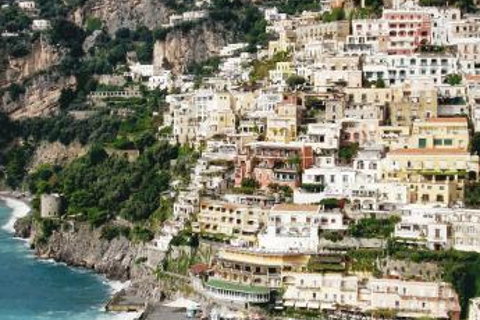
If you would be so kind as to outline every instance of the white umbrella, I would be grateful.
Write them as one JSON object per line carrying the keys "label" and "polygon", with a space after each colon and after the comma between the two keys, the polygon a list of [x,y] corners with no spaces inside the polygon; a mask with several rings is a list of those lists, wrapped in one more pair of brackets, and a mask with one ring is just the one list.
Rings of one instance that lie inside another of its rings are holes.
{"label": "white umbrella", "polygon": [[177,300],[164,304],[164,306],[173,308],[190,309],[199,309],[200,307],[199,303],[196,302],[188,299],[182,298],[177,299]]}

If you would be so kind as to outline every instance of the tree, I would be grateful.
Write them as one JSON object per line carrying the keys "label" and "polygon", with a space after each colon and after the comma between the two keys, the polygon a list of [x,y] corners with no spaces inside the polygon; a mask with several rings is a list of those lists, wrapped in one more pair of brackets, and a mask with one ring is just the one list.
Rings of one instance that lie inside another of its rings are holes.
{"label": "tree", "polygon": [[475,154],[480,155],[480,132],[476,132],[473,136],[471,143],[470,150],[472,154]]}
{"label": "tree", "polygon": [[286,81],[287,85],[292,89],[296,89],[302,86],[306,83],[306,79],[304,77],[296,75],[293,75],[289,77],[288,78]]}
{"label": "tree", "polygon": [[445,78],[445,83],[450,84],[448,85],[455,86],[461,84],[462,80],[462,76],[459,74],[448,74]]}
{"label": "tree", "polygon": [[251,178],[243,178],[241,182],[241,187],[247,189],[254,189],[252,190],[259,188],[259,184],[255,179]]}
{"label": "tree", "polygon": [[358,143],[350,143],[348,144],[340,147],[339,151],[338,152],[339,159],[343,161],[343,162],[350,163],[354,157],[357,153],[358,149]]}
{"label": "tree", "polygon": [[381,78],[377,79],[377,80],[375,84],[376,88],[384,88],[386,87],[385,82],[382,78]]}

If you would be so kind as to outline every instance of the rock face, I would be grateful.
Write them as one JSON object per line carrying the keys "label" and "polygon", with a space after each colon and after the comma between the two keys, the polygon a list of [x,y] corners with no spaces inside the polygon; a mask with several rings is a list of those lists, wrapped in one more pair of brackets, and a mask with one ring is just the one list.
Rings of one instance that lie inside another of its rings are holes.
{"label": "rock face", "polygon": [[62,89],[74,86],[75,82],[75,77],[62,77],[46,74],[33,77],[25,87],[25,93],[21,95],[17,99],[13,100],[8,93],[4,94],[0,102],[0,110],[2,110],[9,114],[12,119],[16,119],[43,116],[47,116],[56,111],[58,106],[58,102]]}
{"label": "rock face", "polygon": [[189,64],[198,63],[219,54],[220,49],[231,41],[233,36],[224,30],[223,27],[212,22],[204,22],[184,31],[180,29],[176,29],[168,33],[164,41],[156,41],[154,48],[154,66],[160,67],[166,62],[172,66],[175,73],[185,72]]}
{"label": "rock face", "polygon": [[64,165],[72,161],[78,157],[84,156],[87,152],[87,147],[83,146],[78,142],[71,143],[70,145],[66,146],[61,143],[57,141],[53,143],[44,142],[36,149],[31,161],[30,168],[33,169],[43,164],[60,165]]}
{"label": "rock face", "polygon": [[[158,301],[162,295],[152,269],[148,265],[148,260],[152,255],[145,246],[133,244],[124,237],[116,238],[110,241],[102,238],[100,230],[91,228],[86,222],[63,222],[62,230],[54,231],[46,241],[38,242],[34,240],[37,233],[37,225],[30,217],[16,221],[15,228],[15,235],[20,237],[29,239],[34,245],[35,254],[41,259],[53,259],[59,262],[63,262],[70,266],[88,268],[106,276],[109,280],[131,281],[131,286],[126,290],[128,295],[144,298],[151,301]],[[163,257],[163,253],[155,252],[155,259],[161,261]]]}
{"label": "rock face", "polygon": [[42,71],[47,70],[53,66],[58,64],[61,58],[61,53],[41,38],[32,44],[31,52],[27,56],[20,58],[10,59],[5,73],[2,77],[5,82],[19,82],[32,76]]}
{"label": "rock face", "polygon": [[160,0],[89,0],[83,8],[77,10],[73,15],[73,19],[77,25],[83,25],[86,20],[90,17],[94,17],[102,20],[104,26],[110,34],[114,34],[119,28],[127,28],[134,29],[140,26],[145,26],[150,29],[154,29],[168,22],[168,18],[171,12]]}

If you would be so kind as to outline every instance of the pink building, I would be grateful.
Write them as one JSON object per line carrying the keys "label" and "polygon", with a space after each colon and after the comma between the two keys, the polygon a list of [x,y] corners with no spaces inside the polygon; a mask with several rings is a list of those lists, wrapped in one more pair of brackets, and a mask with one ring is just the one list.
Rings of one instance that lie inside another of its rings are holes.
{"label": "pink building", "polygon": [[427,44],[431,43],[431,19],[428,13],[417,12],[413,11],[385,10],[382,18],[388,22],[387,30],[388,29],[389,44],[387,50],[388,54],[408,54],[412,52],[423,43]]}
{"label": "pink building", "polygon": [[255,178],[260,184],[261,188],[265,188],[272,183],[294,187],[300,185],[301,171],[311,167],[314,160],[312,147],[304,145],[300,143],[287,143],[258,142],[248,145],[246,154],[239,156],[236,169],[235,178],[235,185],[240,187],[241,181],[245,178]]}
{"label": "pink building", "polygon": [[390,54],[410,54],[423,43],[427,44],[431,43],[431,36],[432,24],[430,15],[426,12],[407,10],[384,10],[383,15],[381,19],[372,19],[352,20],[353,36],[362,36],[378,40],[378,46],[380,51]]}

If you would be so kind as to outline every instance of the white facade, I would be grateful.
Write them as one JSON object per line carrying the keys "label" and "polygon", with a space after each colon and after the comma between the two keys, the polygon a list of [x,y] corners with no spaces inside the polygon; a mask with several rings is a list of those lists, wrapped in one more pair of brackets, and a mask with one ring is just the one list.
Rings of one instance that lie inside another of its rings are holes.
{"label": "white facade", "polygon": [[459,312],[460,308],[457,295],[450,284],[442,282],[420,282],[397,279],[390,279],[362,278],[355,276],[347,276],[340,274],[317,274],[288,272],[283,274],[286,290],[283,296],[285,306],[291,307],[326,310],[336,310],[338,305],[351,310],[365,312],[376,310],[396,310],[397,316],[411,318],[429,317],[436,318],[449,318],[450,314]]}
{"label": "white facade", "polygon": [[265,232],[258,236],[259,246],[260,248],[273,251],[288,251],[317,252],[319,241],[318,233],[319,229],[326,230],[343,230],[348,227],[343,223],[343,214],[340,212],[323,212],[320,206],[310,205],[301,205],[283,204],[281,205],[275,205],[270,211]]}
{"label": "white facade", "polygon": [[402,83],[409,79],[420,77],[427,77],[433,80],[434,84],[442,84],[446,75],[451,74],[458,73],[458,60],[456,57],[444,55],[423,55],[419,54],[409,55],[380,55],[366,57],[365,63],[363,69],[365,79],[369,81],[375,81],[379,79],[383,79],[387,85],[391,84]]}
{"label": "white facade", "polygon": [[41,19],[36,19],[32,21],[32,30],[37,31],[43,31],[49,29],[51,26],[51,24],[49,20]]}
{"label": "white facade", "polygon": [[173,81],[171,71],[167,71],[165,70],[159,75],[151,76],[148,81],[148,88],[151,90],[157,89],[157,88],[161,90],[166,90],[172,87],[173,83]]}
{"label": "white facade", "polygon": [[334,123],[316,123],[312,124],[308,124],[307,133],[299,137],[299,140],[305,143],[305,145],[312,146],[313,151],[318,154],[321,154],[323,150],[335,150],[339,148],[340,138],[340,133],[341,125]]}

